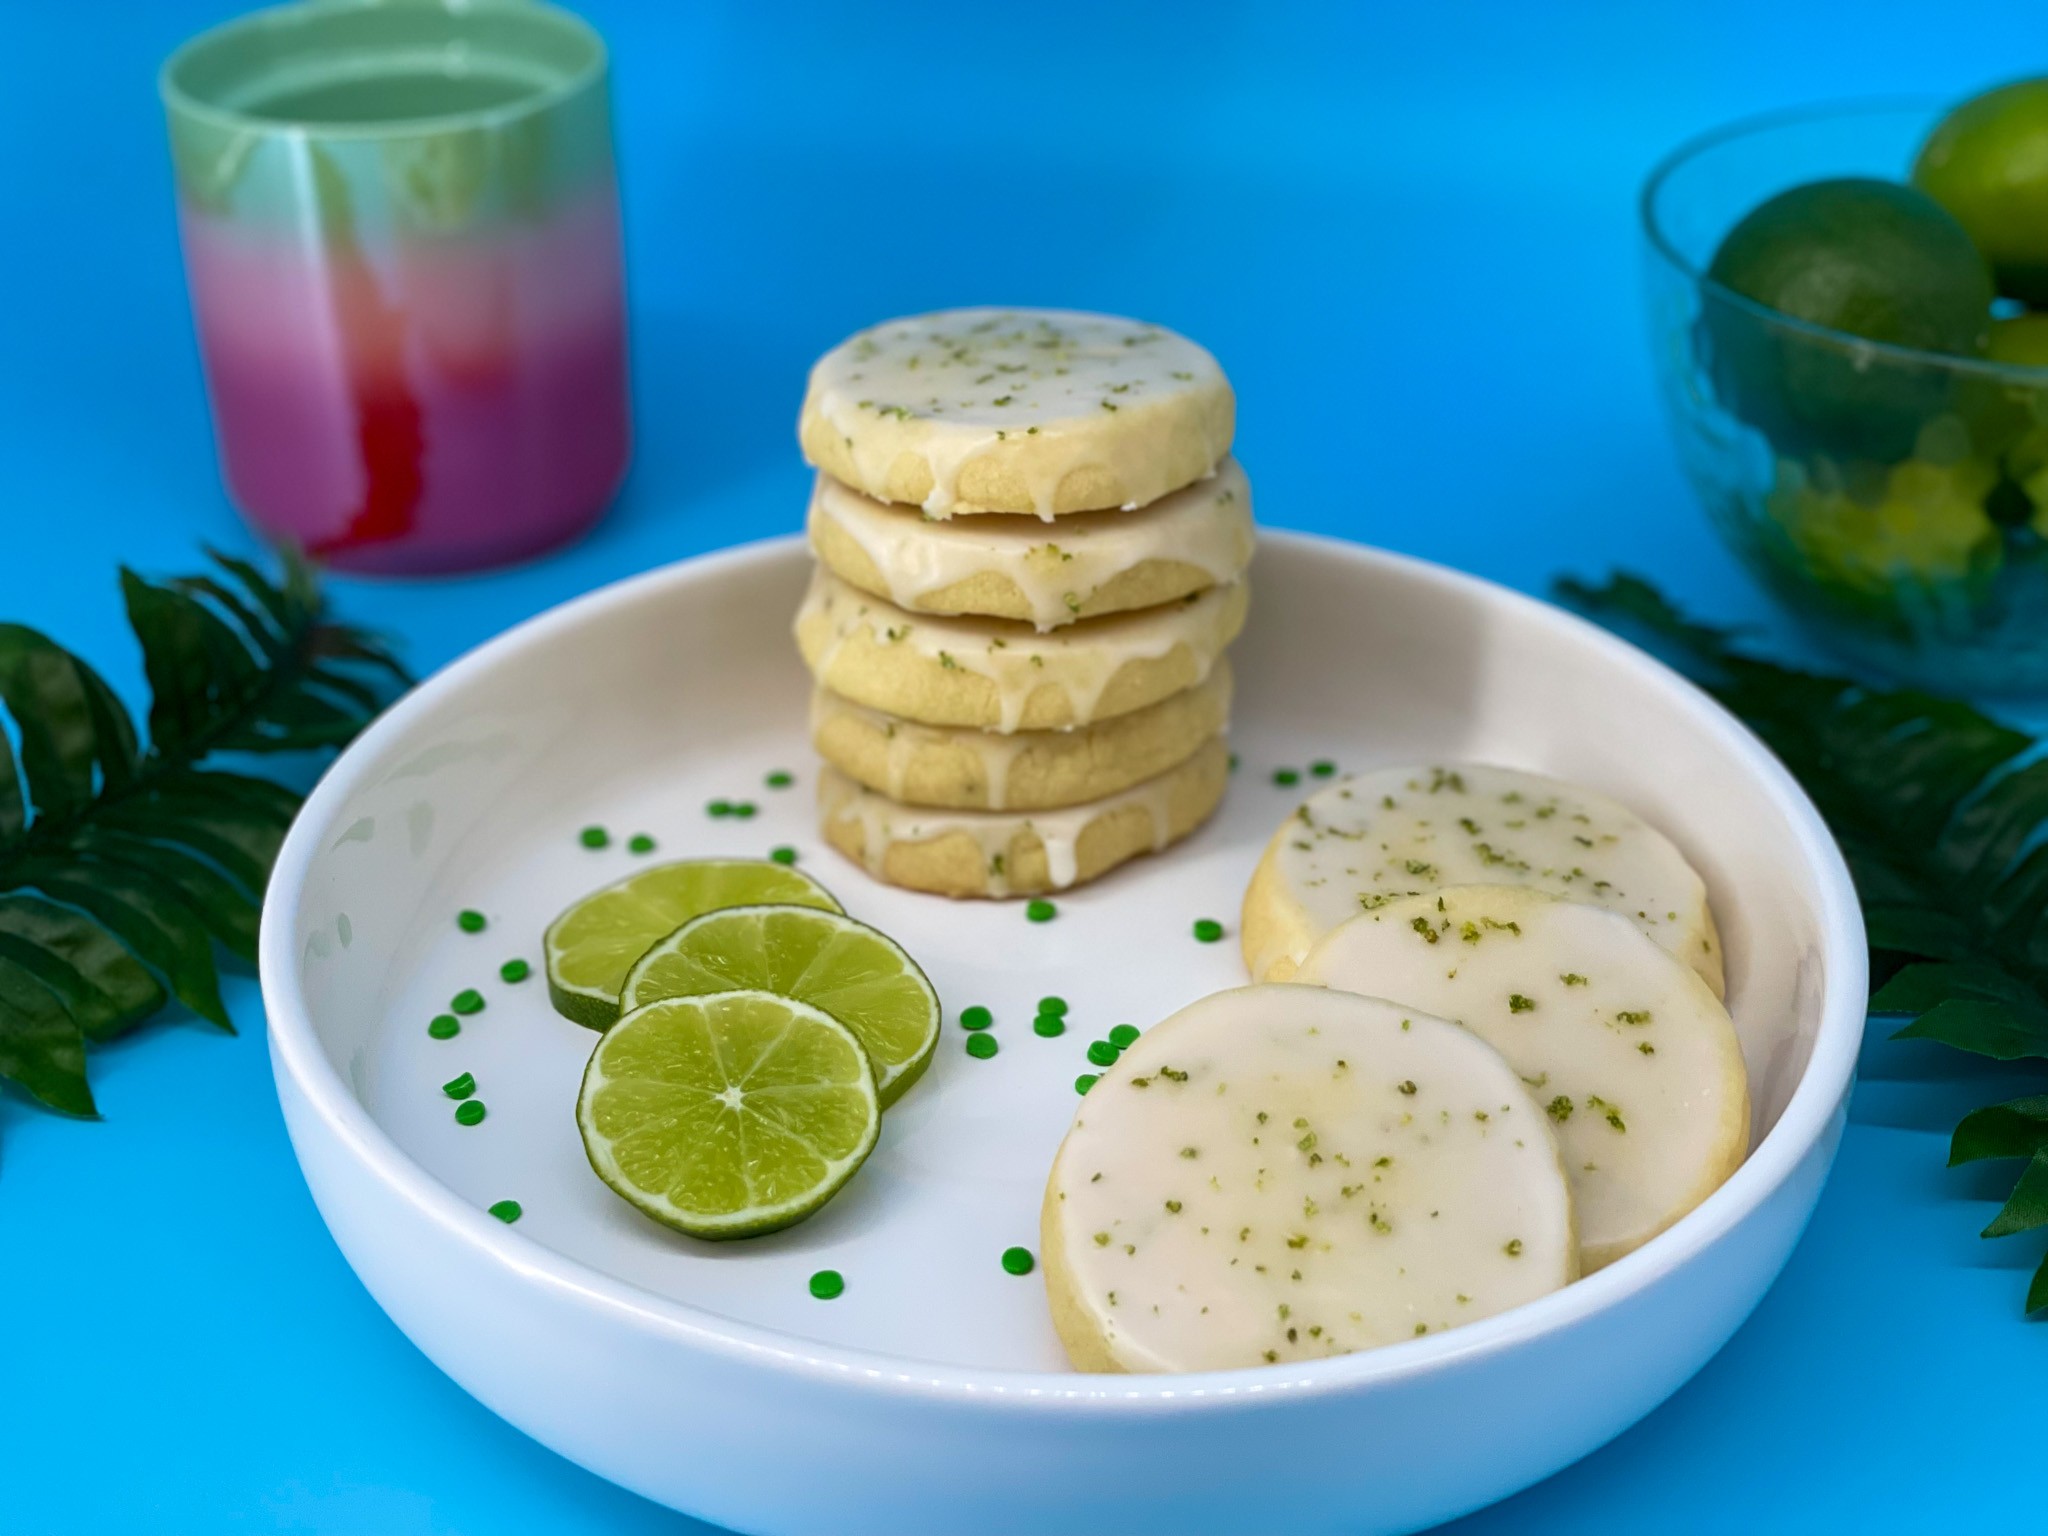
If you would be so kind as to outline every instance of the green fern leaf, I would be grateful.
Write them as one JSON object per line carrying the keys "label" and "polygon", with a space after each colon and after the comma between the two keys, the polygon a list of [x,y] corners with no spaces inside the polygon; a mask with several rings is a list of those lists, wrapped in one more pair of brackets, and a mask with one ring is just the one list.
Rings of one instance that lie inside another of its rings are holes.
{"label": "green fern leaf", "polygon": [[0,623],[0,707],[13,731],[0,730],[0,1073],[49,1107],[81,1116],[96,1114],[87,1077],[88,1049],[133,1029],[174,999],[225,1029],[233,1028],[220,996],[217,948],[253,964],[263,887],[301,797],[280,783],[216,765],[221,754],[294,752],[335,748],[353,737],[409,678],[394,654],[375,636],[328,620],[310,571],[289,556],[276,583],[246,562],[208,550],[219,571],[153,582],[123,568],[120,584],[151,692],[145,747],[126,709],[89,664],[31,628]]}

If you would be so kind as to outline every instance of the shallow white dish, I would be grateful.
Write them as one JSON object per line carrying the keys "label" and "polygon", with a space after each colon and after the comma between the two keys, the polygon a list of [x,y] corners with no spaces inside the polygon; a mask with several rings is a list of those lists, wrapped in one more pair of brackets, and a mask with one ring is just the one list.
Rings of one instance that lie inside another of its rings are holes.
{"label": "shallow white dish", "polygon": [[[957,903],[885,889],[823,847],[814,826],[803,673],[787,633],[808,563],[795,539],[694,560],[600,591],[513,630],[427,681],[352,747],[315,790],[280,856],[263,919],[262,972],[276,1079],[295,1150],[333,1236],[377,1300],[427,1355],[489,1407],[568,1458],[671,1506],[750,1532],[1391,1531],[1413,1529],[1488,1503],[1551,1473],[1623,1430],[1684,1382],[1738,1327],[1782,1266],[1817,1198],[1840,1136],[1867,996],[1863,931],[1849,878],[1815,811],[1773,758],[1719,707],[1640,652],[1563,613],[1469,577],[1347,544],[1269,532],[1255,565],[1253,621],[1236,651],[1238,775],[1220,817],[1186,844],[1062,898],[1055,922],[1028,924],[1019,903]],[[1065,1372],[1037,1277],[1010,1277],[997,1258],[1012,1243],[1036,1248],[1036,1208],[1090,1040],[1244,979],[1235,944],[1237,901],[1265,839],[1300,796],[1269,776],[1323,757],[1344,765],[1461,758],[1528,766],[1623,798],[1672,836],[1706,875],[1727,945],[1730,1000],[1753,1080],[1754,1152],[1731,1181],[1677,1226],[1628,1258],[1540,1302],[1459,1330],[1328,1362],[1186,1377],[1091,1377]],[[948,1008],[947,1034],[931,1072],[886,1119],[878,1152],[846,1192],[811,1222],[750,1244],[697,1244],[645,1221],[589,1174],[572,1121],[575,1085],[594,1037],[549,1011],[540,979],[502,984],[501,960],[537,957],[541,926],[568,898],[636,866],[624,839],[646,830],[668,858],[793,846],[852,913],[891,932],[924,963]],[[995,1010],[999,1055],[973,1060],[951,1018],[972,1002]],[[430,1040],[425,1023],[468,985],[488,1000],[453,1041]],[[489,1117],[464,1129],[439,1084],[471,1071]],[[1065,1036],[1035,1036],[1032,1003],[1051,992],[1072,1004]],[[805,1284],[823,1266],[844,1272],[846,1295],[820,1303]],[[1205,915],[1230,925],[1226,943],[1195,943],[1190,924]],[[712,798],[757,802],[753,819],[707,817]],[[508,1228],[483,1209],[510,1196],[526,1213]],[[465,906],[491,917],[480,937],[455,928]],[[583,849],[579,828],[610,827],[609,849]],[[795,790],[763,787],[776,767],[797,773]]]}

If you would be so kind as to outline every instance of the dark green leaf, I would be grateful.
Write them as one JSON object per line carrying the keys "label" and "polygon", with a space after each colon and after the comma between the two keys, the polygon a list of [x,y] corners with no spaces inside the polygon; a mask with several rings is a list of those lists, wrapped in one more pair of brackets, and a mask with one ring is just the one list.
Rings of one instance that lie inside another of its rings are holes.
{"label": "dark green leaf", "polygon": [[1961,963],[1919,963],[1906,966],[1891,977],[1870,999],[1872,1013],[1920,1014],[1951,998],[1972,998],[2005,1001],[2023,1010],[2040,1009],[2039,996],[2023,981],[1989,961],[1977,960]]}
{"label": "dark green leaf", "polygon": [[1943,1001],[1891,1036],[1895,1039],[1928,1039],[2000,1061],[2048,1057],[2048,1029],[2036,1013],[2023,1013],[2005,1002],[1956,998]]}
{"label": "dark green leaf", "polygon": [[152,789],[109,808],[95,822],[96,827],[138,837],[180,844],[199,852],[237,880],[251,895],[260,896],[288,825],[273,815],[268,807],[254,800],[241,804],[183,789]]}
{"label": "dark green leaf", "polygon": [[1961,1121],[1952,1136],[1949,1166],[1987,1159],[2031,1157],[2048,1144],[2048,1096],[2034,1096],[1976,1110]]}
{"label": "dark green leaf", "polygon": [[40,818],[69,819],[93,801],[100,746],[90,668],[39,633],[18,625],[0,624],[0,703],[13,718],[20,735],[19,769],[25,777],[28,795]]}
{"label": "dark green leaf", "polygon": [[201,602],[183,592],[149,583],[123,568],[121,579],[130,624],[142,646],[146,674],[153,693],[149,722],[152,745],[159,754],[177,756],[205,750],[224,719],[243,706],[263,683],[263,673],[247,642]]}
{"label": "dark green leaf", "polygon": [[1988,1238],[2017,1234],[2048,1225],[2048,1147],[2034,1153],[2005,1204],[1981,1234]]}
{"label": "dark green leaf", "polygon": [[70,1114],[93,1117],[97,1113],[86,1078],[84,1036],[53,994],[30,973],[0,956],[0,1076],[12,1080],[48,1106]]}
{"label": "dark green leaf", "polygon": [[109,861],[74,860],[73,867],[36,869],[33,884],[52,899],[85,911],[105,927],[141,961],[166,982],[172,994],[194,1012],[224,1029],[233,1030],[219,995],[218,978],[207,928],[185,903],[183,893],[175,885]]}
{"label": "dark green leaf", "polygon": [[161,1007],[167,998],[159,982],[117,941],[87,916],[32,896],[16,894],[0,897],[0,953],[33,973],[58,998],[90,1041],[113,1039]]}
{"label": "dark green leaf", "polygon": [[311,613],[292,603],[252,565],[209,547],[206,552],[219,565],[239,582],[243,589],[267,612],[280,633],[288,635],[304,630],[311,620]]}
{"label": "dark green leaf", "polygon": [[266,615],[260,613],[232,589],[209,576],[199,575],[171,579],[166,585],[189,596],[207,599],[231,617],[257,649],[272,661],[284,654],[289,637],[279,632]]}
{"label": "dark green leaf", "polygon": [[2032,1279],[2025,1304],[2026,1310],[2031,1313],[2048,1309],[2048,1257],[2044,1257],[2043,1261],[2037,1268]]}
{"label": "dark green leaf", "polygon": [[0,728],[0,850],[18,837],[26,825],[26,804],[20,784],[14,752],[4,728]]}
{"label": "dark green leaf", "polygon": [[153,879],[176,891],[187,909],[198,917],[209,934],[234,955],[250,963],[255,962],[260,912],[258,901],[204,861],[172,845],[133,838],[110,829],[95,828],[75,844],[88,874],[113,867],[135,878]]}

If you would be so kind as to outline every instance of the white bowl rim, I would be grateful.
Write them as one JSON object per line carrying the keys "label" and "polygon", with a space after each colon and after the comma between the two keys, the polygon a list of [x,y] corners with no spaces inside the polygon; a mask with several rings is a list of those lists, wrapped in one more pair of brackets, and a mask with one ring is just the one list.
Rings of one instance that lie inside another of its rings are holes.
{"label": "white bowl rim", "polygon": [[1789,1178],[1827,1131],[1852,1082],[1866,1016],[1867,956],[1861,913],[1849,872],[1817,810],[1774,754],[1722,706],[1649,654],[1575,615],[1508,588],[1422,560],[1326,536],[1262,528],[1263,543],[1301,545],[1327,558],[1389,567],[1404,579],[1467,593],[1592,645],[1617,666],[1687,692],[1711,729],[1780,801],[1794,829],[1797,855],[1817,879],[1825,993],[1811,1055],[1787,1105],[1760,1145],[1711,1197],[1644,1247],[1586,1278],[1500,1315],[1438,1334],[1326,1360],[1177,1375],[1124,1376],[957,1366],[835,1345],[724,1317],[645,1289],[529,1239],[456,1194],[403,1152],[357,1098],[320,1044],[301,992],[292,940],[307,869],[324,842],[319,833],[378,749],[435,709],[472,676],[581,624],[606,607],[715,573],[785,559],[803,545],[802,535],[781,536],[685,559],[602,587],[522,621],[446,665],[393,705],[336,761],[309,796],[279,853],[263,909],[259,966],[274,1072],[292,1078],[310,1112],[394,1196],[481,1256],[638,1330],[802,1380],[925,1398],[940,1405],[975,1403],[1119,1418],[1247,1406],[1263,1399],[1331,1396],[1398,1381],[1513,1348],[1623,1302],[1704,1251],[1755,1212]]}

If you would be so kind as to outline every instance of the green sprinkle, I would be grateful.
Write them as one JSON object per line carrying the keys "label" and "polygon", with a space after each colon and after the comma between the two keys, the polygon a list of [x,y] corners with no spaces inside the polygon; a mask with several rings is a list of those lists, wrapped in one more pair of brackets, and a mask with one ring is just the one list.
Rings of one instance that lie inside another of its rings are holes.
{"label": "green sprinkle", "polygon": [[483,1121],[487,1112],[482,1100],[470,1099],[458,1105],[454,1116],[458,1124],[467,1127],[472,1127]]}
{"label": "green sprinkle", "polygon": [[473,934],[482,932],[487,927],[487,920],[481,912],[471,909],[465,909],[458,914],[457,921],[458,926],[463,932]]}
{"label": "green sprinkle", "polygon": [[1086,1095],[1099,1080],[1097,1074],[1082,1074],[1075,1079],[1074,1086],[1077,1094]]}
{"label": "green sprinkle", "polygon": [[757,814],[757,806],[752,802],[742,801],[733,803],[730,808],[732,816],[737,819],[750,819]]}
{"label": "green sprinkle", "polygon": [[1331,760],[1318,760],[1310,765],[1310,773],[1319,778],[1328,778],[1334,776],[1337,770],[1337,765]]}
{"label": "green sprinkle", "polygon": [[1065,999],[1055,995],[1048,995],[1039,1000],[1037,1010],[1038,1014],[1064,1018],[1070,1009]]}
{"label": "green sprinkle", "polygon": [[590,849],[601,849],[608,846],[610,839],[607,831],[603,826],[592,825],[583,828],[578,837],[583,847]]}
{"label": "green sprinkle", "polygon": [[1114,1064],[1120,1054],[1119,1048],[1108,1040],[1096,1040],[1089,1045],[1086,1052],[1087,1058],[1094,1065],[1106,1067]]}
{"label": "green sprinkle", "polygon": [[791,773],[781,770],[768,772],[764,781],[767,786],[772,789],[785,789],[791,787],[795,782],[794,777]]}
{"label": "green sprinkle", "polygon": [[810,1278],[808,1284],[811,1295],[820,1300],[832,1300],[842,1295],[845,1289],[845,1281],[840,1272],[829,1268],[815,1272]]}
{"label": "green sprinkle", "polygon": [[1029,1275],[1035,1266],[1034,1257],[1029,1250],[1020,1246],[1013,1246],[1003,1252],[1000,1259],[1001,1267],[1009,1274],[1016,1276]]}
{"label": "green sprinkle", "polygon": [[1041,1037],[1051,1038],[1059,1036],[1064,1033],[1066,1026],[1064,1019],[1054,1014],[1041,1014],[1033,1021],[1033,1031]]}
{"label": "green sprinkle", "polygon": [[1195,920],[1192,930],[1194,936],[1199,942],[1212,943],[1219,941],[1224,935],[1225,931],[1223,924],[1215,919],[1204,918]]}
{"label": "green sprinkle", "polygon": [[730,801],[722,799],[714,799],[707,804],[706,808],[707,814],[715,818],[722,818],[730,816],[733,812],[733,807]]}
{"label": "green sprinkle", "polygon": [[774,848],[769,855],[770,859],[780,864],[787,865],[794,865],[798,860],[798,851],[793,847],[785,845]]}
{"label": "green sprinkle", "polygon": [[991,1034],[978,1033],[971,1036],[966,1043],[967,1054],[978,1059],[988,1059],[998,1052],[998,1043]]}
{"label": "green sprinkle", "polygon": [[1141,1032],[1137,1027],[1127,1023],[1116,1026],[1109,1032],[1108,1039],[1119,1051],[1126,1049],[1137,1041]]}
{"label": "green sprinkle", "polygon": [[657,846],[656,841],[651,835],[643,833],[632,836],[628,843],[629,852],[638,855],[643,855],[653,852]]}
{"label": "green sprinkle", "polygon": [[1278,787],[1290,787],[1299,783],[1300,775],[1297,770],[1290,768],[1282,768],[1274,771],[1272,775],[1272,782]]}
{"label": "green sprinkle", "polygon": [[1026,906],[1026,916],[1029,921],[1040,923],[1052,920],[1057,914],[1057,908],[1051,901],[1040,898],[1031,900]]}
{"label": "green sprinkle", "polygon": [[487,1208],[489,1214],[509,1225],[518,1221],[523,1213],[523,1208],[517,1200],[505,1199],[494,1203]]}
{"label": "green sprinkle", "polygon": [[474,987],[457,993],[451,1001],[450,1006],[455,1013],[461,1015],[473,1015],[482,1011],[486,1004],[481,994]]}
{"label": "green sprinkle", "polygon": [[986,1006],[972,1005],[961,1011],[958,1022],[963,1029],[974,1031],[988,1028],[993,1021],[991,1012]]}
{"label": "green sprinkle", "polygon": [[524,981],[531,973],[531,967],[525,959],[513,958],[500,966],[499,974],[504,983],[515,984]]}
{"label": "green sprinkle", "polygon": [[465,1072],[441,1086],[443,1093],[451,1099],[460,1100],[470,1099],[476,1089],[476,1083],[472,1073]]}
{"label": "green sprinkle", "polygon": [[460,1024],[452,1014],[444,1014],[433,1017],[426,1030],[433,1039],[442,1040],[452,1038],[460,1032]]}

